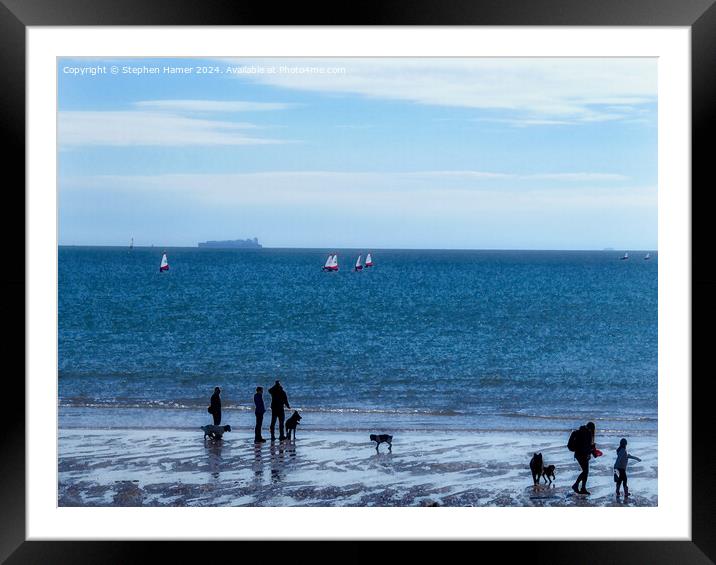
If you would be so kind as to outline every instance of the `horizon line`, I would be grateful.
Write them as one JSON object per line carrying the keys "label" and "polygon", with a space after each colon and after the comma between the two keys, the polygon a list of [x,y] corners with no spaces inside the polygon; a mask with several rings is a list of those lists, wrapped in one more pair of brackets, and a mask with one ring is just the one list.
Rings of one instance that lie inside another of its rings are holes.
{"label": "horizon line", "polygon": [[[232,250],[239,251],[259,251],[264,249],[273,250],[324,250],[328,249],[363,250],[406,251],[412,250],[419,251],[584,251],[607,252],[635,251],[658,252],[657,248],[615,247],[591,248],[498,248],[494,247],[474,248],[461,247],[441,248],[415,247],[334,247],[325,246],[315,247],[262,246],[258,248],[222,247],[200,247],[196,245],[135,245],[133,249],[172,249]],[[129,245],[123,244],[57,244],[58,247],[100,247],[129,249]]]}

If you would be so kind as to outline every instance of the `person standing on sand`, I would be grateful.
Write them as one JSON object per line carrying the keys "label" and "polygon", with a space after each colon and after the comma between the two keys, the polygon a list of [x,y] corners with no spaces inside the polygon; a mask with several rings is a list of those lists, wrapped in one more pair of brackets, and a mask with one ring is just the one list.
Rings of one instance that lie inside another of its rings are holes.
{"label": "person standing on sand", "polygon": [[629,498],[629,492],[627,484],[627,476],[626,471],[628,459],[633,459],[641,463],[641,459],[628,453],[626,449],[627,441],[625,437],[620,440],[620,447],[616,450],[617,454],[617,458],[614,465],[616,488],[616,496],[620,497],[620,485],[623,484],[624,488],[624,496]]}
{"label": "person standing on sand", "polygon": [[276,380],[274,385],[268,390],[272,397],[271,404],[272,416],[270,426],[271,440],[275,442],[275,426],[277,418],[279,422],[279,431],[280,433],[279,440],[285,440],[284,423],[285,417],[284,406],[290,409],[287,396],[285,391],[282,387],[279,380]]}
{"label": "person standing on sand", "polygon": [[[581,426],[576,432],[576,443],[574,451],[574,457],[580,465],[581,472],[576,481],[572,486],[575,493],[589,495],[590,493],[586,489],[586,484],[589,473],[589,461],[593,454],[596,458],[595,435],[595,423],[589,422],[585,425]],[[580,481],[582,486],[579,488]]]}
{"label": "person standing on sand", "polygon": [[221,406],[220,393],[221,391],[219,387],[215,387],[214,392],[211,397],[210,401],[210,405],[208,409],[209,413],[211,413],[213,417],[214,425],[219,425],[221,421]]}
{"label": "person standing on sand", "polygon": [[266,441],[261,434],[261,430],[264,414],[266,410],[263,399],[263,388],[259,386],[256,389],[256,394],[254,395],[255,413],[256,422],[255,429],[255,443],[262,443]]}

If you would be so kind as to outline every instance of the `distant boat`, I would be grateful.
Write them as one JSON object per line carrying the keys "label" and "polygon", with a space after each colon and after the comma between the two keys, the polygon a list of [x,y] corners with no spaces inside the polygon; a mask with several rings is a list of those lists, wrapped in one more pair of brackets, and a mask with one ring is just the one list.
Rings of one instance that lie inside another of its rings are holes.
{"label": "distant boat", "polygon": [[625,253],[623,257],[620,258],[620,260],[628,260],[629,258],[628,253]]}
{"label": "distant boat", "polygon": [[167,271],[169,270],[169,266],[166,253],[164,251],[161,261],[159,269],[160,272]]}
{"label": "distant boat", "polygon": [[644,258],[644,260],[648,260],[652,257],[650,257],[650,253],[647,252],[647,253]]}
{"label": "distant boat", "polygon": [[130,251],[132,250],[134,245],[133,244],[133,238],[132,236],[130,243],[129,249]]}
{"label": "distant boat", "polygon": [[361,263],[362,256],[360,255],[359,255],[356,262],[355,267],[355,271],[360,271],[363,269],[363,265]]}
{"label": "distant boat", "polygon": [[337,254],[329,255],[329,256],[322,270],[331,272],[339,270]]}
{"label": "distant boat", "polygon": [[373,267],[373,263],[371,254],[369,253],[368,252],[366,259],[365,266],[366,268]]}

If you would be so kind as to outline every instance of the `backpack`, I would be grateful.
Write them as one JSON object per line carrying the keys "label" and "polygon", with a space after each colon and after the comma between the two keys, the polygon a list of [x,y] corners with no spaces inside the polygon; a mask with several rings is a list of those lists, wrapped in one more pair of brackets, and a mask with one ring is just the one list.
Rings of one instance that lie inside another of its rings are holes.
{"label": "backpack", "polygon": [[576,430],[572,431],[568,441],[567,447],[570,451],[575,452],[576,450],[579,439],[578,437],[579,433],[578,434],[579,430]]}

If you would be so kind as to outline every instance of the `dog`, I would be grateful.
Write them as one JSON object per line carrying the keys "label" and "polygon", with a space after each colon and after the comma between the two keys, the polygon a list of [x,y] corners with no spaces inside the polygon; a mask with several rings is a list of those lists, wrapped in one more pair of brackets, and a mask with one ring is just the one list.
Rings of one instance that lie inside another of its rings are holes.
{"label": "dog", "polygon": [[286,437],[287,440],[290,440],[293,433],[293,438],[295,441],[296,428],[302,418],[300,414],[295,410],[292,415],[285,421]]}
{"label": "dog", "polygon": [[230,425],[219,426],[213,425],[207,425],[205,426],[201,426],[201,428],[204,432],[204,439],[209,438],[213,440],[221,440],[224,433],[231,431]]}
{"label": "dog", "polygon": [[541,453],[534,453],[529,465],[532,475],[534,485],[538,485],[541,477],[544,471],[543,458]]}
{"label": "dog", "polygon": [[549,480],[549,484],[551,484],[553,480],[556,480],[555,475],[555,465],[549,465],[543,467],[543,471],[542,476],[545,480],[546,484],[548,479]]}
{"label": "dog", "polygon": [[379,445],[382,443],[387,443],[389,447],[389,451],[393,452],[392,451],[392,442],[393,436],[386,434],[370,434],[370,440],[376,442],[376,451],[378,451]]}

